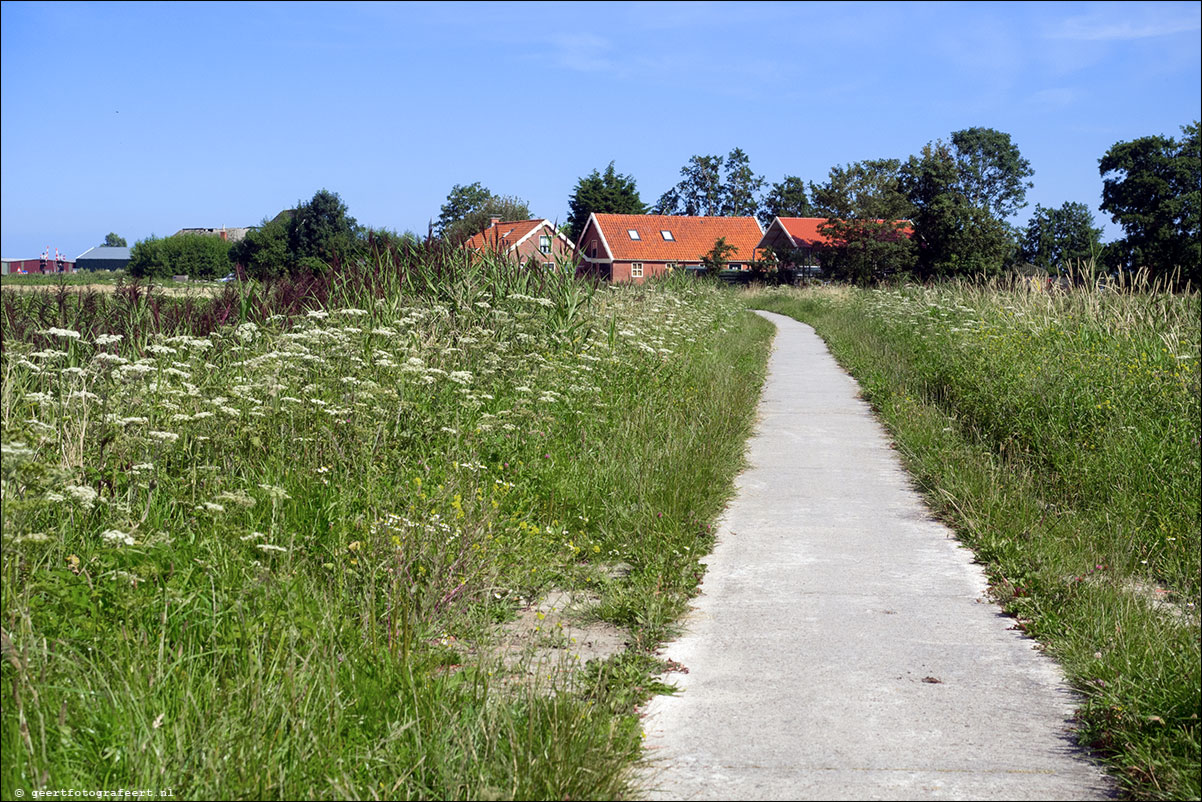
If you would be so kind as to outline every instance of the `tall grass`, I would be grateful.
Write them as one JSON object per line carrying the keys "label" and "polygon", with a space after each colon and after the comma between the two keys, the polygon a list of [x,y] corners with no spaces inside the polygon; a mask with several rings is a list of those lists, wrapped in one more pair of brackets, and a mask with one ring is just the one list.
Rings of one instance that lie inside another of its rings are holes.
{"label": "tall grass", "polygon": [[858,291],[828,288],[751,295],[749,303],[791,315],[816,327],[895,435],[901,452],[932,503],[987,565],[996,595],[1025,628],[1058,657],[1084,698],[1080,714],[1081,737],[1108,757],[1130,795],[1141,798],[1196,798],[1199,793],[1199,712],[1202,701],[1199,632],[1202,514],[1199,461],[1201,312],[1198,294],[1173,294],[1145,285],[1046,293],[994,282]]}
{"label": "tall grass", "polygon": [[[616,798],[632,794],[627,770],[641,748],[631,687],[646,686],[652,647],[671,627],[696,585],[712,519],[727,496],[758,393],[770,330],[718,289],[700,285],[606,288],[449,252],[387,245],[326,275],[265,284],[241,280],[213,299],[168,299],[135,284],[103,296],[3,297],[0,422],[3,449],[3,637],[0,796],[49,788],[145,788],[195,798]],[[629,628],[642,676],[614,687],[615,672],[595,671],[596,684],[524,689],[488,651],[496,623],[549,588],[592,589],[602,600],[597,613]],[[604,569],[619,561],[631,567],[624,578]]]}

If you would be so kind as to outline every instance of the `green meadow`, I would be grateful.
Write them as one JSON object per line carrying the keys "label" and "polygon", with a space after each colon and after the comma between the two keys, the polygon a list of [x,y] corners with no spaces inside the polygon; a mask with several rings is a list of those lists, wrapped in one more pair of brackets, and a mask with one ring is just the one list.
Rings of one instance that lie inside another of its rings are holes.
{"label": "green meadow", "polygon": [[[416,249],[376,253],[372,265],[323,282],[234,283],[216,298],[166,299],[154,288],[122,286],[105,295],[4,293],[0,405],[3,451],[3,705],[1,797],[53,788],[148,789],[185,798],[624,798],[635,794],[630,768],[642,750],[636,706],[652,694],[661,665],[654,653],[694,594],[712,538],[712,523],[729,495],[760,388],[771,330],[722,287],[687,281],[612,288]],[[546,592],[584,591],[596,600],[587,614],[628,633],[624,653],[564,676],[535,677],[496,658],[497,629]]]}

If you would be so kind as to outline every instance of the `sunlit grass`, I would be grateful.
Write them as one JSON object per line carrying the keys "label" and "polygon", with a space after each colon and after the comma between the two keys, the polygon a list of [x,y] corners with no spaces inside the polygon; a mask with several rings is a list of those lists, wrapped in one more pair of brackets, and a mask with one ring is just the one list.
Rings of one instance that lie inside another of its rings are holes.
{"label": "sunlit grass", "polygon": [[[3,797],[47,787],[170,789],[187,798],[615,798],[631,794],[627,770],[641,748],[629,687],[522,690],[499,684],[486,654],[491,624],[549,588],[591,587],[603,598],[599,613],[631,629],[632,653],[646,657],[684,609],[710,544],[709,525],[729,493],[758,394],[770,331],[725,291],[700,283],[604,288],[482,264],[388,252],[372,272],[317,285],[235,283],[224,296],[185,307],[141,293],[52,301],[5,297],[0,422],[3,446]],[[622,562],[631,568],[623,579],[604,579],[603,565]]]}

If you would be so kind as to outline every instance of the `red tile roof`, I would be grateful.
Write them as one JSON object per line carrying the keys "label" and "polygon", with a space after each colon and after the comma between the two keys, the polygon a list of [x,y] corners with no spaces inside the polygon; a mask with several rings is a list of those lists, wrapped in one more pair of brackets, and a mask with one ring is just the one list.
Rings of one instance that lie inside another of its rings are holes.
{"label": "red tile roof", "polygon": [[[737,250],[728,256],[728,261],[749,261],[757,257],[756,248],[763,234],[756,217],[709,217],[603,214],[592,214],[613,259],[627,261],[696,262],[713,248],[717,239],[724,237],[727,244],[733,245]],[[590,226],[586,228],[577,246],[583,250],[588,246],[584,238],[589,235]],[[639,237],[636,241],[629,234],[630,229],[636,231]],[[672,240],[664,239],[663,231],[671,232]],[[599,246],[599,258],[606,250]]]}
{"label": "red tile roof", "polygon": [[[778,217],[786,232],[794,239],[798,246],[813,246],[831,244],[830,239],[821,233],[820,228],[827,223],[829,218],[819,217],[796,218],[792,217]],[[896,221],[907,224],[900,230],[911,236],[913,231],[909,221]],[[886,222],[878,219],[873,222],[879,223]]]}
{"label": "red tile roof", "polygon": [[546,221],[542,219],[532,219],[519,221],[498,221],[495,226],[490,226],[475,234],[464,243],[463,247],[473,249],[489,248],[504,252],[521,240]]}

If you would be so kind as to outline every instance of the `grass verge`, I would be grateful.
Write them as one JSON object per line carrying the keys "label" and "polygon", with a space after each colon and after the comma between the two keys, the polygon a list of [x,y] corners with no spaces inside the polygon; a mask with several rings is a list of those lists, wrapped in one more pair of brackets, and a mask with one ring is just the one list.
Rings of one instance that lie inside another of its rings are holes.
{"label": "grass verge", "polygon": [[1143,291],[1049,295],[970,285],[947,286],[868,291],[833,288],[760,292],[747,296],[750,306],[783,313],[814,326],[888,427],[908,468],[932,505],[985,564],[997,599],[1060,663],[1083,699],[1079,712],[1080,738],[1103,754],[1128,796],[1144,799],[1199,798],[1199,714],[1202,695],[1199,613],[1200,504],[1199,499],[1199,296]]}

